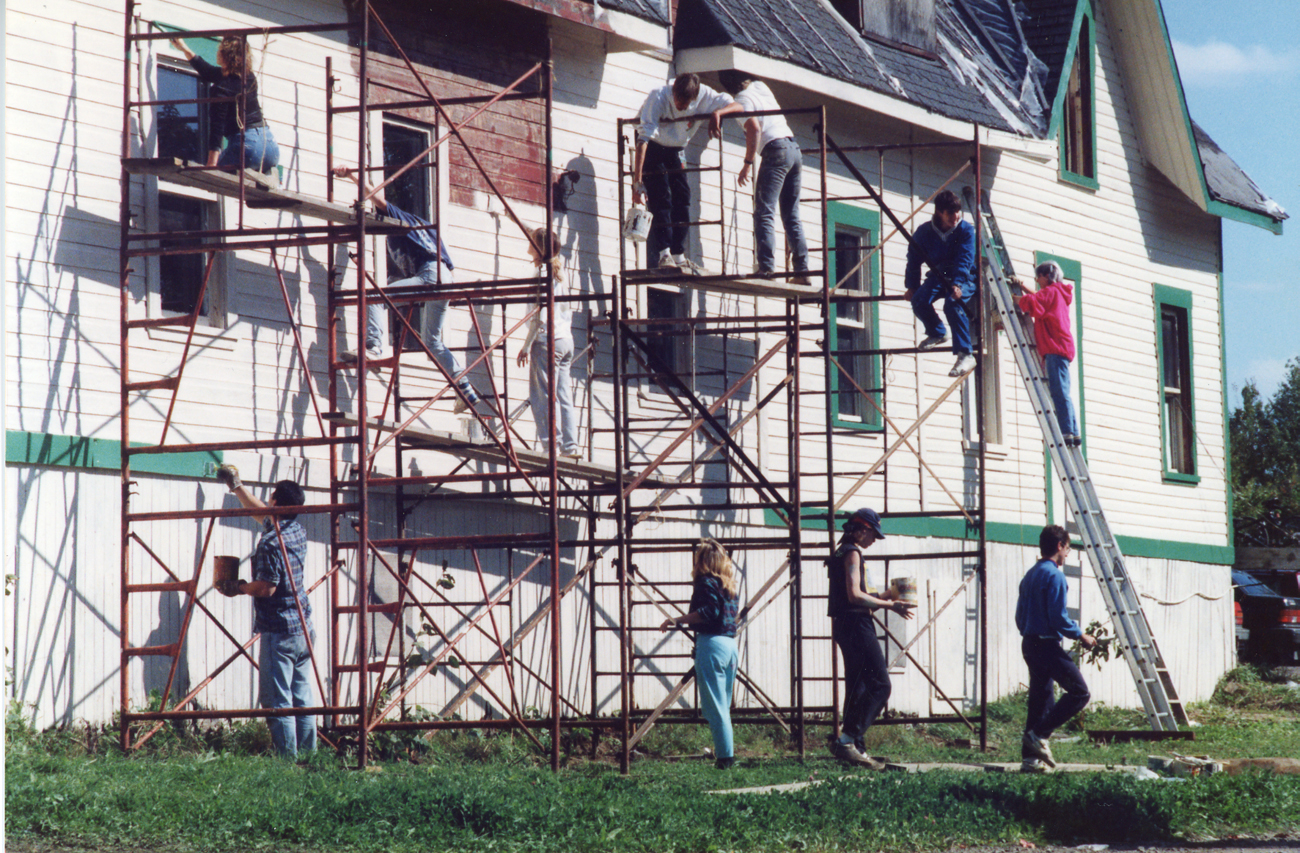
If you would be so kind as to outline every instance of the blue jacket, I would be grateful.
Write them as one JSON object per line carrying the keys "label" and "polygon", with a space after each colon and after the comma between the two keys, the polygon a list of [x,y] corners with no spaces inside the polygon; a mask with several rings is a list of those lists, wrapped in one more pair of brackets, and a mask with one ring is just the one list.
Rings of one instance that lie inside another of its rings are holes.
{"label": "blue jacket", "polygon": [[1083,633],[1078,624],[1068,616],[1066,602],[1067,583],[1064,574],[1052,560],[1043,558],[1026,573],[1020,584],[1015,617],[1016,625],[1022,636],[1063,637],[1078,639]]}
{"label": "blue jacket", "polygon": [[927,280],[937,275],[947,284],[960,286],[965,294],[973,292],[976,274],[975,228],[970,222],[962,220],[945,236],[929,221],[916,228],[908,248],[905,275],[905,289],[917,290],[921,280],[920,271],[923,262],[931,268],[926,276]]}
{"label": "blue jacket", "polygon": [[389,235],[387,245],[389,254],[404,276],[414,275],[424,264],[439,258],[447,269],[454,270],[454,265],[436,229],[429,227],[431,223],[416,215],[399,208],[388,201],[384,215],[414,229],[404,233]]}

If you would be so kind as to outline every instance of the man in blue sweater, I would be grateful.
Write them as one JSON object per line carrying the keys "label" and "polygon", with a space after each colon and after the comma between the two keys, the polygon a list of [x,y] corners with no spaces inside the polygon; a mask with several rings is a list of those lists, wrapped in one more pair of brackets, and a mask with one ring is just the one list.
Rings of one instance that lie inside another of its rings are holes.
{"label": "man in blue sweater", "polygon": [[[1048,744],[1050,735],[1087,705],[1090,695],[1079,669],[1061,644],[1062,637],[1080,640],[1085,647],[1095,646],[1096,639],[1083,631],[1068,614],[1066,602],[1067,583],[1061,568],[1071,548],[1069,534],[1060,525],[1049,525],[1041,531],[1039,540],[1041,559],[1029,570],[1020,583],[1015,619],[1022,638],[1022,653],[1029,670],[1028,713],[1022,744],[1022,771],[1043,772],[1056,765]],[[1065,692],[1058,702],[1054,697],[1054,684],[1059,684]]]}
{"label": "man in blue sweater", "polygon": [[[941,298],[945,299],[944,312],[952,326],[952,349],[958,360],[948,375],[958,377],[974,369],[967,303],[973,298],[976,286],[975,229],[971,223],[963,221],[961,200],[951,190],[945,190],[936,195],[933,219],[917,228],[909,243],[905,273],[905,294],[912,306],[914,314],[923,324],[927,337],[918,345],[921,350],[937,349],[950,341],[947,331],[932,304]],[[923,283],[920,273],[923,262],[929,267]]]}

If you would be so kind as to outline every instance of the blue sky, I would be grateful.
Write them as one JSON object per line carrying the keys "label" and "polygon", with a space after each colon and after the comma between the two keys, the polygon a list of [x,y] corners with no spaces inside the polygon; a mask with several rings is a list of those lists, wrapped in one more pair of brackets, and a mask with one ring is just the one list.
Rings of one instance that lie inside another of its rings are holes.
{"label": "blue sky", "polygon": [[1228,380],[1231,406],[1240,406],[1240,388],[1252,378],[1266,399],[1277,389],[1287,360],[1300,357],[1300,0],[1161,0],[1191,115],[1209,134],[1289,215],[1281,236],[1237,222],[1224,221],[1224,277]]}

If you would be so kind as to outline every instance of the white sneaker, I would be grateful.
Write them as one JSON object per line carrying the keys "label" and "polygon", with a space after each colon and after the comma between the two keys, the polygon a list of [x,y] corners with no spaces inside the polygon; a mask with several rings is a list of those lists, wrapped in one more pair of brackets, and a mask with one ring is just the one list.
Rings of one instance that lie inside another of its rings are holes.
{"label": "white sneaker", "polygon": [[678,267],[683,274],[700,276],[710,275],[709,271],[688,258],[683,256],[676,259]]}
{"label": "white sneaker", "polygon": [[1022,755],[1026,754],[1031,757],[1036,757],[1049,767],[1055,767],[1056,763],[1047,742],[1031,730],[1025,732],[1022,739]]}
{"label": "white sneaker", "polygon": [[1034,758],[1027,758],[1022,761],[1020,769],[1022,773],[1040,774],[1049,772],[1049,768],[1040,759]]}
{"label": "white sneaker", "polygon": [[968,353],[964,353],[959,355],[954,366],[949,372],[949,376],[954,378],[962,376],[974,370],[976,363],[974,356]]}
{"label": "white sneaker", "polygon": [[679,262],[674,258],[669,250],[666,249],[661,251],[657,263],[658,268],[663,269],[670,269],[679,267]]}

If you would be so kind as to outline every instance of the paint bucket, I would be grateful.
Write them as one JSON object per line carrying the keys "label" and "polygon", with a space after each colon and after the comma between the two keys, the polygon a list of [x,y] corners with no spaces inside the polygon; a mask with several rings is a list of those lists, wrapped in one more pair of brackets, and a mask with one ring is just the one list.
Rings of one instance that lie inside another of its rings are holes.
{"label": "paint bucket", "polygon": [[896,577],[891,582],[890,587],[896,598],[897,599],[909,603],[916,603],[917,597],[917,590],[915,578],[909,577]]}
{"label": "paint bucket", "polygon": [[625,238],[637,242],[645,242],[648,238],[651,226],[651,216],[644,206],[634,203],[627,211],[622,234]]}
{"label": "paint bucket", "polygon": [[238,578],[239,570],[240,558],[233,556],[216,556],[214,560],[213,568],[214,572],[214,587],[227,580],[234,580]]}

